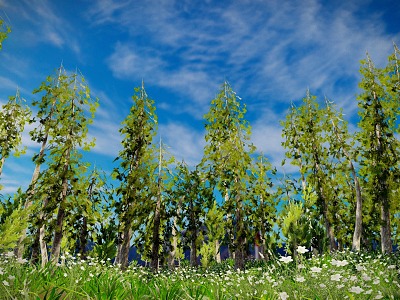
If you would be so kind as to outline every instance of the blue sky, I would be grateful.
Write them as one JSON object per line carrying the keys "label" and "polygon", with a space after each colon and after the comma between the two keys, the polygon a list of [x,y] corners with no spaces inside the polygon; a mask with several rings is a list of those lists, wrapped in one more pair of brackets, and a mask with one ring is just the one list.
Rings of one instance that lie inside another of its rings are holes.
{"label": "blue sky", "polygon": [[[118,132],[121,122],[129,112],[134,87],[139,86],[143,78],[149,96],[156,102],[160,134],[175,156],[193,165],[201,160],[204,143],[204,123],[202,118],[225,78],[248,107],[247,117],[253,129],[252,141],[281,172],[280,162],[283,157],[279,120],[283,120],[291,101],[299,102],[308,88],[321,99],[326,95],[344,109],[347,118],[354,126],[357,119],[356,102],[359,62],[369,52],[376,65],[382,66],[392,50],[392,42],[400,43],[400,1],[393,0],[367,1],[315,1],[241,0],[233,1],[145,0],[139,1],[95,0],[0,0],[0,16],[13,28],[0,53],[0,102],[2,103],[19,88],[22,96],[29,102],[34,98],[32,91],[62,63],[67,70],[79,69],[88,82],[93,95],[99,98],[100,107],[90,133],[97,141],[96,147],[84,158],[109,171],[113,170],[112,162],[119,152],[121,138]],[[26,189],[33,171],[31,157],[39,148],[24,133],[24,144],[28,146],[28,152],[24,157],[7,159],[1,182],[4,187],[3,193],[11,192],[21,185]],[[294,171],[286,165],[285,172]]]}

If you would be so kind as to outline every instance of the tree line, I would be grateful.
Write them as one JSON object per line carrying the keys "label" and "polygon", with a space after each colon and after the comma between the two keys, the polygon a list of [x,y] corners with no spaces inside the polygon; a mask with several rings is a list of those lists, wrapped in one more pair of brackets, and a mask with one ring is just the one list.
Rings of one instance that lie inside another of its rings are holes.
{"label": "tree line", "polygon": [[[306,246],[318,254],[347,247],[355,251],[371,250],[378,244],[382,253],[390,253],[399,239],[399,128],[400,80],[398,47],[394,45],[386,67],[377,68],[368,55],[361,63],[360,93],[357,97],[359,120],[357,130],[351,134],[342,111],[329,98],[319,102],[308,89],[300,105],[291,104],[285,119],[281,122],[285,160],[281,163],[298,166],[298,176],[279,175],[264,154],[259,155],[251,140],[251,126],[245,117],[246,105],[225,80],[204,118],[206,132],[203,158],[197,166],[190,167],[183,161],[178,163],[167,150],[162,140],[156,140],[158,125],[155,103],[147,94],[143,83],[134,90],[131,107],[119,130],[122,140],[122,149],[114,160],[115,168],[110,175],[84,161],[82,154],[96,144],[88,138],[88,129],[93,120],[100,100],[93,98],[82,74],[66,72],[62,65],[32,92],[37,98],[28,106],[16,91],[1,108],[0,115],[0,175],[7,158],[13,153],[22,154],[21,135],[28,122],[37,126],[29,132],[32,141],[38,142],[40,149],[32,158],[35,166],[29,187],[3,199],[0,206],[0,251],[13,250],[18,259],[26,258],[37,264],[57,263],[68,253],[112,259],[123,269],[127,269],[130,248],[134,246],[154,271],[166,265],[172,268],[183,256],[183,251],[190,248],[190,265],[197,266],[199,257],[204,266],[221,260],[220,251],[222,245],[226,245],[237,268],[243,269],[251,243],[258,243],[261,257],[268,260],[275,253],[278,243],[284,241],[288,252],[295,256],[298,245]],[[0,37],[0,44],[7,36],[9,29],[3,27]]]}

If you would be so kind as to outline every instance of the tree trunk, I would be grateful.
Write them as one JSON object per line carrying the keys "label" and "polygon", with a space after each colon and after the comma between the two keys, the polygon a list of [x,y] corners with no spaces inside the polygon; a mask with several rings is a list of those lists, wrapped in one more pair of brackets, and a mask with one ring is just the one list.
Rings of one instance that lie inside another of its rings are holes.
{"label": "tree trunk", "polygon": [[5,158],[4,155],[1,159],[0,168],[0,177],[2,174],[3,166],[5,162]]}
{"label": "tree trunk", "polygon": [[40,226],[38,230],[38,241],[40,249],[41,257],[41,264],[43,268],[48,262],[48,253],[47,246],[45,240],[45,234],[44,215],[44,209],[47,207],[48,203],[48,198],[46,197],[43,202],[43,205],[42,210],[39,215],[39,222]]}
{"label": "tree trunk", "polygon": [[217,263],[221,263],[220,245],[220,243],[218,239],[215,242],[215,259]]}
{"label": "tree trunk", "polygon": [[245,233],[243,221],[242,217],[242,213],[241,200],[239,195],[238,194],[235,198],[237,206],[236,213],[236,224],[237,228],[236,233],[236,239],[235,260],[235,268],[238,269],[243,270],[245,265],[245,251],[246,253],[245,246]]}
{"label": "tree trunk", "polygon": [[381,223],[380,227],[381,243],[381,249],[382,253],[386,254],[388,253],[392,253],[393,249],[392,248],[391,232],[390,221],[390,213],[389,202],[387,197],[382,197],[381,202]]}
{"label": "tree trunk", "polygon": [[351,161],[350,162],[351,170],[353,175],[356,193],[356,215],[355,226],[352,243],[352,250],[358,252],[361,250],[361,246],[362,226],[362,206],[363,202],[362,198],[361,189],[355,169]]}
{"label": "tree trunk", "polygon": [[61,249],[61,245],[63,234],[63,224],[65,216],[65,209],[66,201],[68,190],[68,178],[67,174],[69,166],[70,153],[70,149],[67,149],[66,154],[66,159],[65,163],[63,167],[62,189],[60,202],[56,221],[56,225],[54,235],[52,247],[51,258],[54,264],[58,263],[59,258]]}
{"label": "tree trunk", "polygon": [[[168,259],[168,266],[171,270],[175,268],[175,264],[176,254],[178,247],[178,239],[176,229],[177,226],[176,221],[176,217],[173,218],[172,237],[172,248],[169,254]],[[179,208],[178,210],[178,216],[179,214]]]}
{"label": "tree trunk", "polygon": [[57,264],[59,259],[61,249],[61,245],[63,234],[63,225],[65,214],[65,212],[64,203],[62,202],[59,207],[57,217],[54,235],[52,246],[51,256],[51,260],[53,264]]}
{"label": "tree trunk", "polygon": [[131,223],[129,223],[125,225],[123,233],[121,239],[121,243],[119,246],[117,255],[117,259],[116,263],[121,265],[121,269],[124,270],[128,269],[129,261],[130,241],[132,237],[132,228]]}
{"label": "tree trunk", "polygon": [[358,177],[355,170],[350,153],[346,150],[345,143],[342,138],[338,133],[338,130],[333,119],[331,119],[332,124],[334,129],[335,135],[343,145],[343,151],[345,155],[348,160],[350,168],[353,178],[355,187],[356,197],[356,210],[355,227],[353,235],[352,246],[352,250],[358,252],[361,250],[362,223],[362,206],[363,202],[362,198],[361,189],[359,182]]}
{"label": "tree trunk", "polygon": [[191,239],[190,259],[190,265],[191,267],[195,267],[198,265],[197,262],[197,247],[196,243],[197,239],[197,234],[195,230],[192,234]]}
{"label": "tree trunk", "polygon": [[[32,200],[33,196],[35,193],[35,185],[37,180],[38,180],[40,172],[40,166],[41,166],[38,162],[35,166],[30,185],[31,189],[26,200],[25,207],[25,208],[29,208],[32,204]],[[24,246],[25,246],[23,242],[26,236],[27,228],[26,228],[22,231],[20,239],[18,240],[16,248],[17,250],[15,254],[17,258],[22,259],[22,257],[24,250]],[[39,154],[38,159],[39,163],[42,160],[46,146],[48,138],[48,134],[46,134],[43,140]],[[46,202],[45,200],[46,204],[47,206],[47,200]],[[43,258],[43,253],[42,255],[42,260]],[[47,249],[46,252],[47,254]]]}
{"label": "tree trunk", "polygon": [[87,218],[88,217],[83,217],[82,226],[80,237],[79,252],[81,255],[81,259],[86,260],[86,250],[88,238]]}
{"label": "tree trunk", "polygon": [[31,263],[35,265],[38,264],[39,260],[39,254],[40,250],[39,243],[39,231],[38,228],[34,234],[34,240],[31,247],[32,247],[31,253],[31,257],[30,259]]}
{"label": "tree trunk", "polygon": [[[159,259],[160,238],[159,233],[161,218],[160,213],[161,215],[161,196],[160,191],[157,198],[157,200],[156,207],[154,215],[153,234],[153,240],[151,256],[151,261],[150,266],[153,271],[158,271]],[[159,178],[159,187],[161,182],[161,178]]]}

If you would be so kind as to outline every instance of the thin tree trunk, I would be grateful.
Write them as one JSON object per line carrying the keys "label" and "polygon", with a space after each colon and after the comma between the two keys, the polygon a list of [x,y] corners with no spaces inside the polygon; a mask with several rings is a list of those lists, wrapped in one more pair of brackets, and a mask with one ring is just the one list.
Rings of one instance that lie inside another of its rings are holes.
{"label": "thin tree trunk", "polygon": [[39,263],[39,255],[40,251],[39,244],[39,231],[37,228],[36,233],[35,231],[33,235],[34,237],[33,242],[31,248],[31,255],[30,259],[31,263],[35,265]]}
{"label": "thin tree trunk", "polygon": [[236,203],[237,207],[236,212],[236,224],[237,228],[236,233],[236,239],[235,268],[238,269],[243,270],[244,268],[245,250],[245,233],[243,221],[242,216],[242,211],[241,200],[239,195],[236,195]]}
{"label": "thin tree trunk", "polygon": [[[32,199],[35,193],[35,186],[40,174],[40,168],[41,164],[37,163],[35,166],[30,185],[31,189],[26,200],[25,207],[27,210],[32,204]],[[17,243],[15,254],[17,258],[22,258],[25,246],[23,242],[26,237],[27,227],[22,232],[20,238]],[[46,133],[42,143],[38,158],[39,163],[42,160],[46,146],[48,138],[48,134]],[[47,247],[43,246],[40,242],[40,249],[42,250],[46,248],[46,258],[47,256]],[[47,206],[48,201],[45,200],[42,209],[43,211],[45,208],[45,202]],[[43,218],[43,213],[41,212],[39,217]],[[39,228],[39,232],[44,230],[44,226],[43,228]],[[44,255],[41,251],[43,260]],[[39,241],[40,239],[40,233],[39,235]],[[42,234],[44,237],[44,232]],[[47,263],[47,259],[46,261],[45,263]]]}
{"label": "thin tree trunk", "polygon": [[[328,210],[326,201],[324,197],[322,195],[323,207],[323,214],[325,227],[327,236],[329,243],[329,248],[331,252],[337,250],[337,246],[335,240],[334,232],[333,227],[329,219],[328,214]],[[321,190],[323,189],[321,188],[320,188]]]}
{"label": "thin tree trunk", "polygon": [[390,217],[390,213],[389,202],[387,197],[382,197],[381,202],[381,224],[380,228],[381,242],[381,249],[382,253],[386,254],[388,253],[392,253],[393,249],[391,237]]}
{"label": "thin tree trunk", "polygon": [[[157,200],[156,207],[154,215],[153,234],[153,240],[151,256],[151,261],[150,266],[153,271],[157,271],[158,270],[159,260],[159,255],[160,239],[159,232],[161,220],[160,211],[161,213],[161,194],[159,193]],[[159,181],[161,181],[160,179],[159,177]]]}
{"label": "thin tree trunk", "polygon": [[352,243],[352,250],[358,252],[361,250],[362,225],[362,207],[363,201],[361,192],[361,188],[355,168],[350,154],[344,146],[344,142],[342,138],[338,133],[338,130],[333,119],[331,119],[332,124],[334,129],[335,135],[342,144],[343,146],[343,151],[349,163],[350,168],[353,178],[355,187],[356,197],[356,207],[355,226]]}
{"label": "thin tree trunk", "polygon": [[44,214],[44,210],[47,206],[48,204],[48,200],[47,196],[44,200],[42,210],[39,215],[40,225],[38,232],[38,241],[40,249],[41,257],[41,264],[43,268],[48,262],[48,253],[47,246],[45,240],[45,235]]}
{"label": "thin tree trunk", "polygon": [[193,202],[194,201],[190,200],[190,228],[189,226],[191,233],[191,244],[190,261],[190,265],[193,267],[197,266],[197,236],[196,219],[195,221]]}
{"label": "thin tree trunk", "polygon": [[65,211],[64,204],[62,203],[61,202],[58,210],[56,223],[53,241],[52,245],[51,258],[52,263],[57,264],[59,259],[61,248],[61,243],[63,235],[63,223],[65,215]]}
{"label": "thin tree trunk", "polygon": [[220,243],[218,239],[215,242],[215,259],[217,263],[221,263],[221,258],[220,247]]}
{"label": "thin tree trunk", "polygon": [[[378,179],[380,191],[377,201],[380,203],[381,209],[381,221],[380,225],[381,245],[381,250],[384,254],[388,253],[392,253],[391,229],[390,226],[390,209],[388,187],[387,179],[388,177],[387,172],[385,169],[382,174],[378,174],[379,178]],[[378,123],[375,127],[376,137],[377,135],[378,154],[379,156],[383,155],[382,151],[383,153],[381,138],[381,131]],[[375,92],[374,93],[374,99],[377,99]]]}
{"label": "thin tree trunk", "polygon": [[85,260],[86,258],[86,250],[88,238],[88,230],[87,221],[87,217],[83,217],[82,223],[82,227],[80,237],[79,252],[81,255],[81,259]]}
{"label": "thin tree trunk", "polygon": [[2,172],[5,161],[5,157],[4,156],[1,158],[0,169],[0,177],[2,174]]}
{"label": "thin tree trunk", "polygon": [[197,246],[196,244],[197,236],[195,232],[194,234],[192,234],[191,242],[190,257],[190,266],[192,267],[196,267],[197,265]]}
{"label": "thin tree trunk", "polygon": [[61,197],[57,217],[56,224],[52,246],[51,259],[54,264],[58,263],[59,258],[61,249],[61,245],[63,234],[63,224],[65,216],[65,209],[66,201],[68,190],[68,178],[67,174],[69,166],[70,154],[71,149],[68,148],[66,152],[65,162],[63,168],[63,176]]}
{"label": "thin tree trunk", "polygon": [[174,216],[173,220],[172,233],[172,248],[170,252],[169,251],[168,262],[168,266],[171,270],[175,268],[176,251],[178,246],[178,239],[176,229],[176,219]]}
{"label": "thin tree trunk", "polygon": [[351,161],[350,160],[350,165],[353,176],[355,186],[356,194],[356,213],[355,226],[352,243],[352,250],[355,251],[359,252],[361,249],[362,226],[362,218],[363,220],[362,211],[362,207],[363,203],[360,184],[354,167]]}
{"label": "thin tree trunk", "polygon": [[131,223],[129,223],[125,225],[120,246],[119,247],[117,263],[121,265],[121,269],[124,270],[128,269],[129,261],[130,241],[132,237],[132,227]]}

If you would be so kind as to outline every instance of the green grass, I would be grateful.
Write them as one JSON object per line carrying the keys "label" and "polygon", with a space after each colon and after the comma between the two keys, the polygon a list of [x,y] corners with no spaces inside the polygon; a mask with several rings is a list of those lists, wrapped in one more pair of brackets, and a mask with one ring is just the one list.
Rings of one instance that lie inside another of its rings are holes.
{"label": "green grass", "polygon": [[395,255],[385,256],[370,254],[357,254],[349,252],[338,252],[334,254],[307,258],[300,255],[298,261],[284,262],[278,259],[267,262],[248,262],[245,271],[234,270],[231,261],[213,265],[207,269],[183,267],[172,270],[163,270],[155,274],[145,268],[132,265],[124,273],[116,266],[91,258],[86,261],[71,257],[66,258],[65,263],[59,266],[49,265],[42,269],[22,261],[18,262],[10,255],[6,254],[0,255],[0,299],[97,299],[101,300],[114,299],[281,299],[400,299],[400,280],[399,257]]}

